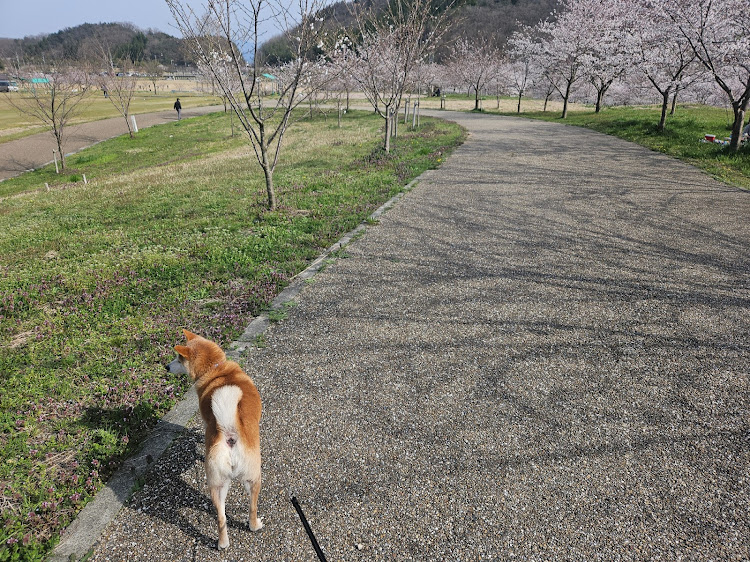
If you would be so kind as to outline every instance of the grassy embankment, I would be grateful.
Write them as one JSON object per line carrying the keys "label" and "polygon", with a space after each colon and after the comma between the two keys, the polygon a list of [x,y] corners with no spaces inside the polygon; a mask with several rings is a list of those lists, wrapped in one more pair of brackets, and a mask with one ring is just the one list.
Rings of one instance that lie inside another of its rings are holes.
{"label": "grassy embankment", "polygon": [[[201,94],[197,92],[183,92],[175,93],[159,91],[156,95],[147,91],[139,91],[135,94],[131,103],[130,113],[134,115],[151,112],[168,111],[172,110],[176,95],[180,97],[183,108],[189,108],[221,104],[220,97]],[[22,92],[0,93],[0,143],[7,142],[48,130],[38,121],[27,115],[22,114],[9,103],[11,99],[17,100],[26,94]],[[82,110],[71,122],[75,124],[121,116],[109,99],[104,98],[100,90],[93,90],[82,103]]]}
{"label": "grassy embankment", "polygon": [[[351,112],[338,129],[335,119],[300,121],[290,131],[276,178],[281,208],[273,212],[266,211],[263,178],[243,137],[230,138],[228,116],[215,114],[142,130],[134,139],[120,136],[69,157],[70,171],[61,178],[48,168],[0,183],[0,560],[37,560],[55,544],[61,531],[124,459],[134,453],[149,430],[189,387],[187,379],[165,374],[163,367],[184,326],[227,345],[307,263],[425,169],[436,166],[464,136],[454,124],[425,119],[419,132],[402,132],[390,157],[378,151],[382,121],[368,112]],[[72,182],[85,173],[90,183]]]}

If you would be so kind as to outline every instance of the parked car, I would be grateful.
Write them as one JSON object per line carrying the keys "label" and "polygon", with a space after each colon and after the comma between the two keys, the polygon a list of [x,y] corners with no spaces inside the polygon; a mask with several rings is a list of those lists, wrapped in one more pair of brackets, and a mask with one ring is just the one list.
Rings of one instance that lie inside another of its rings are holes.
{"label": "parked car", "polygon": [[18,91],[18,87],[16,83],[11,81],[0,80],[0,92],[14,92]]}

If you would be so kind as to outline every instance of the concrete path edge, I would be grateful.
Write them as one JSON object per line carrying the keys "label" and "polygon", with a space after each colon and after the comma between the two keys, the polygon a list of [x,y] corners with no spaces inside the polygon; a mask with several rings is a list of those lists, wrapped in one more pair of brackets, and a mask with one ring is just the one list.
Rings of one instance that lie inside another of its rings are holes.
{"label": "concrete path edge", "polygon": [[[158,460],[198,411],[197,395],[192,386],[184,396],[158,423],[138,454],[124,462],[107,483],[81,511],[65,530],[60,542],[48,557],[48,562],[74,562],[80,560],[92,550],[109,524],[123,507],[143,476],[154,462]],[[365,221],[346,234],[334,244],[328,248],[305,269],[294,277],[292,281],[272,302],[268,311],[254,318],[238,339],[230,344],[226,352],[228,358],[238,361],[246,350],[255,346],[258,338],[271,324],[270,314],[281,309],[299,294],[307,282],[320,272],[334,253],[346,246],[363,233],[368,226]],[[392,207],[407,193],[413,189],[430,170],[426,170],[370,215],[368,220],[375,220]]]}

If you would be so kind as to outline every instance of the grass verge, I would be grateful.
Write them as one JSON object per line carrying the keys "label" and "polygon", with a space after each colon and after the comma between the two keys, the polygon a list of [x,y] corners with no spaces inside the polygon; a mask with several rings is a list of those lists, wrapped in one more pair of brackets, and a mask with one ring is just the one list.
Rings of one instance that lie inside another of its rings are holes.
{"label": "grass verge", "polygon": [[[240,136],[230,138],[228,116],[215,114],[142,130],[133,140],[123,136],[70,156],[71,173],[62,178],[45,168],[1,183],[0,217],[0,560],[39,560],[56,544],[60,533],[126,457],[132,456],[155,423],[189,388],[187,379],[166,374],[163,368],[183,326],[227,345],[306,264],[426,168],[435,167],[465,136],[456,125],[426,118],[420,131],[402,133],[389,156],[378,150],[382,121],[367,112],[351,112],[339,128],[334,120],[301,121],[290,132],[275,178],[281,207],[273,212],[266,211],[264,184],[250,147]],[[85,172],[89,182],[74,181]]]}
{"label": "grass verge", "polygon": [[[134,94],[130,108],[130,115],[163,111],[172,111],[174,101],[179,95],[183,109],[220,104],[220,97],[193,93],[165,93],[153,94],[139,91]],[[11,100],[25,96],[25,92],[0,93],[0,143],[8,142],[34,134],[49,131],[40,122],[29,116],[22,114],[10,104]],[[104,98],[99,89],[88,94],[82,105],[81,112],[70,121],[72,125],[109,118],[121,117],[109,99]]]}
{"label": "grass verge", "polygon": [[[502,112],[503,115],[524,117],[584,127],[640,144],[652,150],[664,153],[689,163],[705,171],[720,181],[746,189],[750,189],[750,146],[746,145],[737,153],[730,152],[727,147],[717,144],[701,142],[705,134],[715,134],[719,140],[731,135],[732,113],[720,108],[700,105],[684,105],[678,107],[675,115],[668,117],[664,133],[657,131],[661,108],[656,106],[606,108],[598,114],[591,110],[571,112],[565,120],[560,119],[560,113],[544,112]],[[497,113],[489,109],[488,113]]]}

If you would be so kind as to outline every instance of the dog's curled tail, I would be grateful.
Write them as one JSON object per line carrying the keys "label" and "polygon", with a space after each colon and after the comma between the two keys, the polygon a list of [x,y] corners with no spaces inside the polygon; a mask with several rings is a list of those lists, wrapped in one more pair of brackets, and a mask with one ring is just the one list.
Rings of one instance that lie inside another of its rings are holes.
{"label": "dog's curled tail", "polygon": [[239,386],[231,385],[218,388],[213,394],[211,398],[211,409],[217,421],[217,425],[225,437],[226,442],[229,447],[233,447],[238,438],[237,421],[237,414],[238,404],[242,396],[242,391]]}

